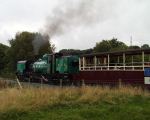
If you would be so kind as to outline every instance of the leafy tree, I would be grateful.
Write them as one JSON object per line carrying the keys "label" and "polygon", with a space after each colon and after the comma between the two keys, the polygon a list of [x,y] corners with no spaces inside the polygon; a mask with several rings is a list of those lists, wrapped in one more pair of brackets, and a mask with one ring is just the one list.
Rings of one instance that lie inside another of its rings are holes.
{"label": "leafy tree", "polygon": [[[147,49],[150,48],[150,46],[148,44],[144,44],[140,47],[143,49]],[[145,55],[145,62],[149,62],[150,58],[150,56],[149,55]]]}
{"label": "leafy tree", "polygon": [[101,41],[103,42],[96,43],[96,47],[95,45],[94,50],[96,52],[105,52],[110,51],[111,47],[111,44],[110,46],[109,41],[105,40]]}
{"label": "leafy tree", "polygon": [[114,38],[110,40],[103,40],[100,42],[96,43],[96,46],[94,48],[94,52],[106,52],[113,51],[122,50],[126,50],[128,47],[126,44],[120,41],[116,41],[118,40]]}
{"label": "leafy tree", "polygon": [[148,44],[144,44],[140,47],[143,49],[147,49],[150,48],[150,46]]}
{"label": "leafy tree", "polygon": [[[16,67],[16,65],[17,61],[22,60],[34,59],[35,57],[35,55],[42,55],[46,53],[52,53],[52,47],[49,41],[49,37],[44,35],[42,35],[39,33],[21,32],[23,33],[17,33],[14,39],[12,39],[9,41],[10,45],[10,48],[8,54],[9,52],[9,61],[10,59],[9,65],[12,69],[13,71]],[[36,48],[37,46],[36,45],[38,44],[38,48],[37,50]],[[37,53],[35,52],[35,48],[37,51]]]}
{"label": "leafy tree", "polygon": [[93,49],[91,47],[90,49],[83,50],[82,49],[81,54],[89,54],[93,53]]}
{"label": "leafy tree", "polygon": [[93,49],[80,50],[72,49],[63,49],[58,52],[62,53],[64,55],[78,55],[85,54],[89,54],[93,53]]}
{"label": "leafy tree", "polygon": [[48,54],[54,53],[55,51],[55,45],[50,43],[48,40],[47,42],[44,42],[46,43],[42,45],[39,50],[38,53],[39,56],[43,56],[42,55],[47,53]]}
{"label": "leafy tree", "polygon": [[119,40],[118,42],[116,38],[113,38],[113,39],[109,41],[109,42],[111,46],[111,47],[110,51],[114,51],[123,50],[127,50],[128,48],[128,46],[124,43],[120,41]]}
{"label": "leafy tree", "polygon": [[0,74],[5,67],[8,61],[6,58],[7,52],[9,48],[8,46],[1,44],[0,45]]}

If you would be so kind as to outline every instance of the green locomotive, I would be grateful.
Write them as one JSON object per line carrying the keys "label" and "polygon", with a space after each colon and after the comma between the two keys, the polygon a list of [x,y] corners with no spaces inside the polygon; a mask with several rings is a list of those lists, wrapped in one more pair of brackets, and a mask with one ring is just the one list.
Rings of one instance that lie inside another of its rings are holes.
{"label": "green locomotive", "polygon": [[43,57],[34,62],[26,60],[27,61],[18,61],[17,66],[17,76],[20,80],[27,81],[27,80],[34,81],[39,81],[43,80],[46,82],[55,82],[61,80],[70,82],[72,75],[79,72],[79,57],[77,56],[63,56],[63,55],[59,53],[54,53],[56,54],[47,54],[43,55]]}

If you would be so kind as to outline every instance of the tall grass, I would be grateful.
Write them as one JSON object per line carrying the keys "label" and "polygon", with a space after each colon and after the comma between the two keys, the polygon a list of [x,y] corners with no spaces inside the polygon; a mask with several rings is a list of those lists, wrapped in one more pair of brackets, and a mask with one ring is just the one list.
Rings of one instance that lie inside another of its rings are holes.
{"label": "tall grass", "polygon": [[10,82],[3,80],[0,79],[0,89],[8,88],[15,87],[13,86],[15,85]]}
{"label": "tall grass", "polygon": [[0,107],[0,111],[6,111],[11,109],[26,110],[38,108],[46,106],[64,105],[73,104],[83,104],[87,103],[88,104],[102,102],[106,102],[110,104],[116,104],[115,100],[122,102],[127,102],[128,99],[127,98],[135,96],[142,96],[149,97],[150,95],[150,93],[147,91],[142,90],[141,88],[125,87],[118,88],[100,87],[94,87],[84,86],[84,87],[77,88],[79,87],[63,87],[65,88],[56,87],[46,88],[48,87],[40,88],[23,88],[25,89],[10,88],[4,89],[0,91],[0,103],[1,101]]}

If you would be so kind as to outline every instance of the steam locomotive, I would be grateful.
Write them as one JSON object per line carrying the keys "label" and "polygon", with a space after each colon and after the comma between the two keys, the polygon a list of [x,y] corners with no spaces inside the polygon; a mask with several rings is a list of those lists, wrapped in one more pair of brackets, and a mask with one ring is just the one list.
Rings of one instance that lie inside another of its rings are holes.
{"label": "steam locomotive", "polygon": [[74,55],[75,56],[64,56],[60,53],[56,53],[54,54],[47,54],[43,55],[43,57],[38,59],[37,61],[26,60],[24,61],[18,61],[17,66],[17,72],[16,74],[19,80],[24,81],[40,82],[42,80],[43,82],[55,84],[59,83],[60,81],[61,80],[66,83],[71,83],[72,75],[78,73],[79,71],[79,57]]}

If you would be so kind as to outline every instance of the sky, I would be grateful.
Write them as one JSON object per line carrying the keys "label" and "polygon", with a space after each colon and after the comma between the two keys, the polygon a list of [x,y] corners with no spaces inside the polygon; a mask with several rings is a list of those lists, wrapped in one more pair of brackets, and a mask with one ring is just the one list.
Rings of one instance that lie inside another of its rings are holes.
{"label": "sky", "polygon": [[14,38],[16,33],[24,31],[35,32],[45,32],[50,35],[51,39],[50,40],[56,47],[56,51],[63,49],[86,49],[95,47],[96,42],[100,42],[104,39],[111,39],[114,37],[120,41],[124,42],[128,45],[130,45],[131,37],[132,35],[132,44],[141,46],[143,44],[150,44],[150,0],[0,0],[0,43],[4,44],[9,45],[8,40]]}

